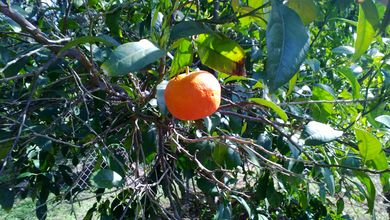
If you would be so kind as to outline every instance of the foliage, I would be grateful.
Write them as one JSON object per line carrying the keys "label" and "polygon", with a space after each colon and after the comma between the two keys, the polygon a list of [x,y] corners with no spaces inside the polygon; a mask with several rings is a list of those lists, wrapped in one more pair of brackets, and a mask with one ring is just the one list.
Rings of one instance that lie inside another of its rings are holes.
{"label": "foliage", "polygon": [[[208,219],[344,219],[344,203],[350,200],[366,204],[367,211],[373,215],[378,190],[372,180],[379,177],[384,194],[390,191],[388,160],[389,145],[390,53],[389,23],[390,6],[374,0],[358,1],[347,0],[295,1],[264,0],[134,1],[50,1],[0,1],[0,205],[11,212],[15,200],[29,197],[34,200],[36,217],[46,219],[49,201],[77,203],[81,191],[94,192],[95,200],[83,218],[120,219],[156,218],[179,219],[186,217]],[[213,72],[222,86],[222,103],[217,112],[209,117],[195,121],[181,121],[172,117],[164,107],[163,94],[165,82],[188,67]]]}

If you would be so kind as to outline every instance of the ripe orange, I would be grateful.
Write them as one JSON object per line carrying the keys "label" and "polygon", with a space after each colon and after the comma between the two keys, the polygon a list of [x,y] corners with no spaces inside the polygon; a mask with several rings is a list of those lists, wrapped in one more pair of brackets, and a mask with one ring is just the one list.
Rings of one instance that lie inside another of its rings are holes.
{"label": "ripe orange", "polygon": [[206,71],[199,71],[189,72],[187,69],[187,73],[181,74],[171,79],[168,83],[164,94],[166,105],[170,113],[175,117],[181,120],[197,120],[208,116],[214,113],[219,107],[221,99],[221,87],[217,79],[210,73]]}

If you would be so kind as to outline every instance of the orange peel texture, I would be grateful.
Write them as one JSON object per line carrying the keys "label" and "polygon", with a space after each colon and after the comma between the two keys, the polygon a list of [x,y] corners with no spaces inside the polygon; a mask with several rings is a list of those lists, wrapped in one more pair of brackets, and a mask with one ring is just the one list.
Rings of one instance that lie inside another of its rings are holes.
{"label": "orange peel texture", "polygon": [[196,71],[193,72],[181,74],[171,79],[168,83],[164,95],[167,108],[173,116],[181,120],[195,120],[207,117],[215,112],[219,107],[221,100],[221,87],[217,79],[210,73],[206,71]]}

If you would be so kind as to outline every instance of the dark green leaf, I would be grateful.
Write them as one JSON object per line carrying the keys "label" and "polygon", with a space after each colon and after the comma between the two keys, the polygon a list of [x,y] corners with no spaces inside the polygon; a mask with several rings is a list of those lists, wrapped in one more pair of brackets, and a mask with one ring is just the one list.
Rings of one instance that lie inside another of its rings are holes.
{"label": "dark green leaf", "polygon": [[220,72],[232,75],[245,75],[245,53],[241,46],[234,41],[222,36],[214,34],[212,35],[204,34],[200,34],[196,40],[198,48],[198,54],[203,64]]}
{"label": "dark green leaf", "polygon": [[228,220],[232,218],[232,213],[231,206],[229,205],[220,204],[218,208],[217,212],[213,218],[213,220]]}
{"label": "dark green leaf", "polygon": [[377,138],[372,134],[364,130],[356,128],[355,130],[356,138],[357,138],[359,151],[363,159],[367,161],[368,160],[372,160],[376,158],[380,153],[382,149],[381,144]]}
{"label": "dark green leaf", "polygon": [[210,28],[205,24],[200,22],[190,21],[184,21],[177,24],[171,29],[170,40],[174,41],[180,38],[196,35],[201,34],[212,34],[213,32],[211,28]]}
{"label": "dark green leaf", "polygon": [[106,14],[105,21],[106,24],[109,29],[111,34],[116,37],[122,37],[122,31],[120,25],[120,20],[121,10],[116,10],[117,5],[112,5],[114,6],[110,7],[110,10],[115,10],[111,13]]}
{"label": "dark green leaf", "polygon": [[365,192],[365,196],[367,200],[368,206],[368,212],[372,214],[374,210],[374,207],[376,195],[376,191],[375,186],[372,181],[370,177],[365,173],[360,171],[354,171],[355,176],[357,177],[364,186],[366,190]]}
{"label": "dark green leaf", "polygon": [[335,140],[343,135],[342,131],[335,130],[331,127],[328,125],[318,122],[314,121],[310,121],[305,127],[304,131],[302,135],[305,137],[305,144],[310,145],[318,145],[330,142]]}
{"label": "dark green leaf", "polygon": [[164,51],[157,47],[151,42],[148,40],[144,39],[137,42],[133,42],[124,44],[116,48],[107,60],[102,64],[102,68],[105,73],[111,76],[122,76],[134,71],[137,71],[156,61],[160,58],[165,55],[165,51]]}
{"label": "dark green leaf", "polygon": [[357,36],[355,42],[355,52],[353,58],[358,59],[367,50],[375,36],[379,23],[379,17],[378,12],[375,5],[372,0],[366,0],[362,2],[364,3],[359,4],[359,13],[357,29]]}
{"label": "dark green leaf", "polygon": [[268,85],[271,91],[273,91],[285,84],[291,79],[298,70],[301,64],[304,60],[309,46],[309,34],[298,15],[291,9],[286,6],[281,4],[276,1],[273,1],[270,20],[267,26],[266,37],[267,50],[266,79]]}
{"label": "dark green leaf", "polygon": [[3,209],[7,211],[10,211],[12,208],[15,201],[15,195],[13,190],[9,188],[4,186],[0,186],[0,204]]}
{"label": "dark green leaf", "polygon": [[252,213],[250,206],[248,204],[244,198],[233,195],[230,196],[235,199],[243,206],[244,206],[244,207],[248,214],[249,218],[250,219],[251,219]]}
{"label": "dark green leaf", "polygon": [[59,54],[60,54],[64,51],[71,48],[81,44],[92,43],[96,43],[100,42],[105,44],[109,46],[117,46],[112,41],[108,41],[108,40],[101,37],[89,36],[82,36],[84,37],[80,37],[73,40],[64,45],[58,53]]}
{"label": "dark green leaf", "polygon": [[321,168],[321,172],[324,177],[324,180],[329,193],[330,193],[331,196],[333,196],[335,192],[335,182],[334,177],[330,169],[326,168]]}
{"label": "dark green leaf", "polygon": [[117,173],[111,170],[107,169],[100,169],[92,174],[91,178],[91,182],[95,187],[102,188],[107,188],[118,187],[122,185],[123,183],[123,178]]}

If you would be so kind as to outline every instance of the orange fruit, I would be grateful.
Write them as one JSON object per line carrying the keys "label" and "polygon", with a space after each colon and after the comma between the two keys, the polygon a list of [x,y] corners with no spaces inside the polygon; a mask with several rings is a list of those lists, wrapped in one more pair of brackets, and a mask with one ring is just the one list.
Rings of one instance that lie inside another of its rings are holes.
{"label": "orange fruit", "polygon": [[197,120],[208,116],[214,113],[219,107],[221,99],[221,87],[217,79],[210,73],[206,71],[199,71],[189,72],[187,69],[187,73],[181,74],[173,78],[168,83],[164,95],[167,108],[173,116],[181,120]]}

